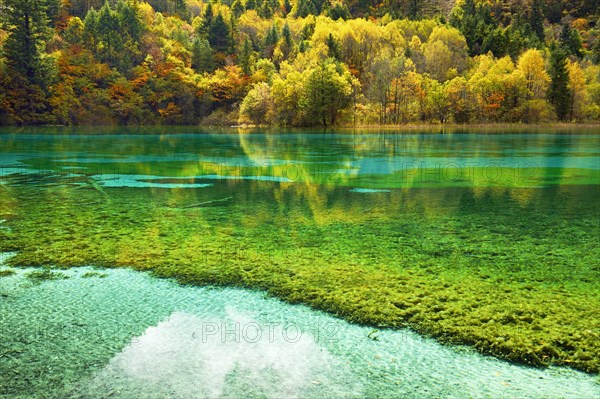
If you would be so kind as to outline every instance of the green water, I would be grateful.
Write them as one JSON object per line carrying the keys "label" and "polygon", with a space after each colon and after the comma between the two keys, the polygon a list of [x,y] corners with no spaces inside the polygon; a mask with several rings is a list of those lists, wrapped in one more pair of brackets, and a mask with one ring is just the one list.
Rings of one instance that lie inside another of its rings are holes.
{"label": "green water", "polygon": [[[541,130],[520,131],[390,132],[291,132],[203,131],[188,128],[168,129],[43,128],[0,130],[0,251],[15,251],[9,266],[48,266],[62,268],[80,266],[129,267],[199,285],[226,285],[256,289],[292,303],[301,303],[370,328],[407,328],[445,343],[468,345],[483,354],[533,366],[560,365],[595,373],[600,371],[600,323],[596,314],[600,305],[600,197],[600,136],[593,130],[563,131]],[[141,322],[98,360],[105,362],[134,337],[169,315]],[[11,291],[3,285],[15,276],[0,277],[3,313],[11,310]],[[394,385],[382,385],[370,392],[394,393]],[[3,337],[2,350],[8,354],[15,343]],[[61,283],[30,279],[32,287]],[[81,366],[71,372],[90,378]],[[436,384],[430,378],[421,384]],[[13,333],[5,327],[4,337]]]}

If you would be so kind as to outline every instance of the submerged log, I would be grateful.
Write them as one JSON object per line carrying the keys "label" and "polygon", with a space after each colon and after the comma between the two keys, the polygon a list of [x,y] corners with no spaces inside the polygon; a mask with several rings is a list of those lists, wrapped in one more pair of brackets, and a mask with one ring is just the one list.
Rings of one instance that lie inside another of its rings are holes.
{"label": "submerged log", "polygon": [[221,204],[226,202],[233,198],[234,197],[227,197],[225,198],[207,201],[202,202],[188,205],[179,208],[183,209],[187,209],[191,208],[208,206],[214,204]]}

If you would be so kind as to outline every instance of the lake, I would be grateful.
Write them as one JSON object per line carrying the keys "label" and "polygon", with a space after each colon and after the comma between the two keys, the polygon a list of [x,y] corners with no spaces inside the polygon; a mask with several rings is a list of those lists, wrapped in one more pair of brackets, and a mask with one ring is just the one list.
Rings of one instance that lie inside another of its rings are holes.
{"label": "lake", "polygon": [[44,391],[75,397],[143,397],[235,396],[245,393],[253,397],[384,397],[395,396],[548,397],[592,397],[600,394],[600,322],[596,314],[600,303],[600,137],[594,129],[480,129],[381,131],[274,131],[182,128],[0,128],[0,253],[1,336],[0,355],[1,395],[41,396]]}

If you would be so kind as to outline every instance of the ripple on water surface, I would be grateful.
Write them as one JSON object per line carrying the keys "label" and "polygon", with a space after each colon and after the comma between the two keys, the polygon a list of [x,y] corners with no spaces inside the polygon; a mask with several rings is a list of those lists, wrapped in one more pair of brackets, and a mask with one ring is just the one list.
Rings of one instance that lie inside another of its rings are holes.
{"label": "ripple on water surface", "polygon": [[17,270],[15,275],[0,278],[1,347],[0,377],[2,393],[14,397],[70,397],[93,398],[109,397],[124,398],[257,397],[396,397],[415,398],[432,397],[457,398],[483,397],[506,398],[594,398],[600,395],[597,377],[567,369],[553,368],[542,370],[523,367],[480,355],[468,349],[447,347],[406,330],[373,332],[372,328],[357,326],[301,306],[285,304],[261,293],[230,288],[188,287],[126,269],[102,270],[82,268],[62,271],[68,278],[39,282],[26,278],[32,269]]}

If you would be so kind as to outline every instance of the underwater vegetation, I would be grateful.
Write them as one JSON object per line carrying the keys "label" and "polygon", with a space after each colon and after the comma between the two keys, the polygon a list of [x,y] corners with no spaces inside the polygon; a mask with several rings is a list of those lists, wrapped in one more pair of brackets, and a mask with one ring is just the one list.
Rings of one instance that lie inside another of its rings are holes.
{"label": "underwater vegetation", "polygon": [[0,277],[4,277],[14,275],[15,273],[15,271],[10,269],[2,269],[4,270],[0,270]]}
{"label": "underwater vegetation", "polygon": [[109,274],[92,271],[90,272],[86,272],[80,277],[85,278],[106,278],[108,275]]}
{"label": "underwater vegetation", "polygon": [[42,269],[44,270],[39,270],[33,271],[27,274],[26,277],[31,280],[39,283],[44,281],[51,280],[56,280],[68,278],[64,273],[56,272],[46,268]]}
{"label": "underwater vegetation", "polygon": [[[183,284],[235,286],[263,290],[290,303],[303,303],[353,322],[380,328],[408,326],[418,332],[448,343],[467,344],[481,352],[516,362],[538,366],[563,365],[593,373],[600,373],[600,321],[597,316],[600,302],[600,269],[598,187],[593,185],[553,186],[544,188],[490,187],[411,188],[369,193],[353,192],[345,186],[234,180],[216,181],[211,189],[101,188],[55,181],[48,185],[32,184],[24,183],[0,187],[0,217],[9,228],[0,230],[0,251],[17,251],[9,266],[49,266],[65,268],[81,266],[126,267],[153,272],[156,276],[174,278]],[[42,270],[28,275],[31,280],[62,278],[60,271]]]}

